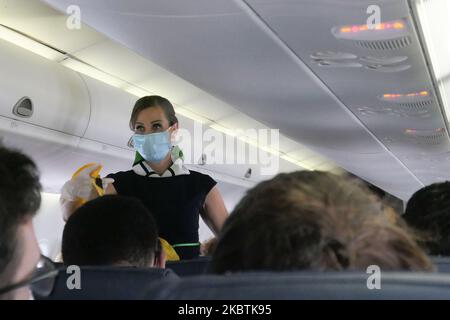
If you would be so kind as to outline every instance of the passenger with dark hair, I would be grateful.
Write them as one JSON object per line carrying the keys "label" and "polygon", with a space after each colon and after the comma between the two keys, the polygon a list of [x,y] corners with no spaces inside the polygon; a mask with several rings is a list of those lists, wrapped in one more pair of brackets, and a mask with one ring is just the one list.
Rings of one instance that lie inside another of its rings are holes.
{"label": "passenger with dark hair", "polygon": [[[41,205],[41,185],[39,181],[39,174],[35,163],[28,157],[21,152],[8,149],[0,145],[0,299],[31,299],[32,295],[29,288],[30,284],[35,283],[38,275],[44,280],[55,276],[52,264],[41,256],[32,222],[33,217]],[[48,267],[43,275],[39,267]]]}
{"label": "passenger with dark hair", "polygon": [[415,192],[408,202],[403,217],[406,222],[420,234],[423,240],[423,244],[430,255],[437,255],[450,256],[450,182],[436,183],[425,187]]}
{"label": "passenger with dark hair", "polygon": [[129,197],[114,195],[106,195],[88,202],[79,208],[68,219],[63,232],[62,247],[62,255],[65,265],[101,265],[147,267],[165,268],[165,258],[164,253],[161,249],[161,244],[158,238],[156,223],[152,215],[139,200]]}
{"label": "passenger with dark hair", "polygon": [[[112,183],[105,187],[106,194],[116,194],[138,198],[152,213],[157,223],[161,238],[165,239],[175,249],[169,248],[168,252],[176,250],[176,258],[187,259],[198,257],[200,253],[199,233],[199,214],[215,235],[219,232],[228,215],[224,202],[215,181],[208,175],[187,169],[184,165],[184,158],[182,150],[173,143],[179,124],[173,105],[166,98],[159,96],[146,96],[137,100],[131,113],[129,125],[134,134],[130,141],[136,151],[135,158],[131,170],[123,171],[108,175],[102,184]],[[61,201],[65,221],[71,215],[78,205],[79,198],[89,200],[98,196],[93,188],[89,174],[99,169],[96,165],[91,168],[87,168],[83,175],[86,179],[72,179],[66,182],[62,190]]]}
{"label": "passenger with dark hair", "polygon": [[377,265],[383,270],[411,270],[422,271],[433,270],[432,264],[407,230],[391,222],[382,212],[374,199],[369,196],[367,191],[348,179],[328,173],[315,171],[311,172],[303,171],[287,174],[283,173],[270,180],[262,182],[248,192],[235,208],[225,224],[212,259],[212,270],[217,273],[258,270],[275,271],[300,270],[365,270],[370,265]]}

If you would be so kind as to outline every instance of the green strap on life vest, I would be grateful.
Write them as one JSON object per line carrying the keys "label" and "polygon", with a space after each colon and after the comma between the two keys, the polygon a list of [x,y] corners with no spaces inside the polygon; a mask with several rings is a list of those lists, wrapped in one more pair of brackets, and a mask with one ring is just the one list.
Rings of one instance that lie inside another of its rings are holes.
{"label": "green strap on life vest", "polygon": [[189,247],[200,246],[200,243],[183,243],[179,244],[175,244],[171,246],[174,248],[179,247]]}

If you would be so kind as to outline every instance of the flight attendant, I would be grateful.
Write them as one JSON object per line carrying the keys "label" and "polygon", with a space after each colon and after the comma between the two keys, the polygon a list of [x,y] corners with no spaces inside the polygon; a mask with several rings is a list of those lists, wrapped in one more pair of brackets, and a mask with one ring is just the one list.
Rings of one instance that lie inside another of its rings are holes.
{"label": "flight attendant", "polygon": [[[159,236],[169,242],[181,259],[190,259],[199,256],[200,248],[198,231],[200,215],[212,231],[217,235],[228,216],[223,200],[214,180],[209,176],[186,168],[183,163],[183,153],[179,147],[172,145],[173,136],[178,128],[178,121],[172,104],[165,98],[158,96],[146,96],[136,102],[131,115],[130,127],[135,133],[132,138],[133,144],[136,151],[136,156],[131,170],[118,172],[107,176],[103,181],[107,194],[118,194],[138,198],[153,214],[158,224]],[[79,204],[76,200],[81,198],[88,199],[95,198],[98,194],[92,184],[89,174],[98,170],[99,166],[86,167],[77,179],[71,179],[63,186],[61,197],[65,221]]]}

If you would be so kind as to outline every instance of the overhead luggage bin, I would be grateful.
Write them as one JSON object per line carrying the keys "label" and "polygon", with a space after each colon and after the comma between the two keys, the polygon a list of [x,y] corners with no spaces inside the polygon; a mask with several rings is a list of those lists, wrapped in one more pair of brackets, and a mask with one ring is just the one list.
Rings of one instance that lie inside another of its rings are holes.
{"label": "overhead luggage bin", "polygon": [[2,53],[0,57],[0,67],[3,75],[0,79],[0,90],[2,94],[0,98],[0,116],[35,125],[45,128],[80,137],[84,134],[89,120],[90,110],[89,95],[85,83],[78,74],[56,63],[17,47],[5,41],[0,41],[0,46]]}

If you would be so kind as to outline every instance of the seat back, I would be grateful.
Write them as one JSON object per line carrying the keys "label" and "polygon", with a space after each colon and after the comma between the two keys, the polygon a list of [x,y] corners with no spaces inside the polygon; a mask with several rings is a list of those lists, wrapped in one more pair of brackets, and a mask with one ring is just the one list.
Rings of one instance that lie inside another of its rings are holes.
{"label": "seat back", "polygon": [[65,268],[61,268],[56,280],[54,289],[50,297],[45,298],[39,297],[34,297],[38,300],[72,300],[113,299],[142,299],[147,287],[153,282],[163,279],[175,279],[179,277],[169,269],[149,268],[117,267],[90,267],[81,267],[80,278],[81,289],[68,289],[68,283],[74,284],[74,273],[67,273]]}
{"label": "seat back", "polygon": [[350,299],[450,299],[450,275],[434,273],[414,273],[410,272],[398,273],[381,273],[381,289],[369,289],[368,282],[373,285],[374,281],[370,274],[347,272],[295,272],[289,273],[242,273],[222,276],[214,275],[209,275],[178,279],[173,281],[161,281],[150,286],[146,298],[160,300],[269,300]]}
{"label": "seat back", "polygon": [[203,257],[195,259],[189,260],[185,260],[170,262],[166,262],[166,267],[172,270],[181,277],[190,276],[194,276],[209,273],[209,267],[211,259],[210,257]]}
{"label": "seat back", "polygon": [[433,263],[436,267],[438,272],[446,273],[450,273],[450,257],[440,257],[435,256],[437,257],[432,257],[431,259]]}

